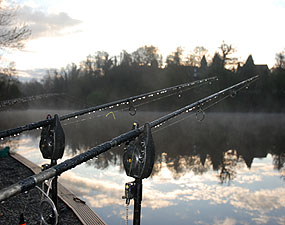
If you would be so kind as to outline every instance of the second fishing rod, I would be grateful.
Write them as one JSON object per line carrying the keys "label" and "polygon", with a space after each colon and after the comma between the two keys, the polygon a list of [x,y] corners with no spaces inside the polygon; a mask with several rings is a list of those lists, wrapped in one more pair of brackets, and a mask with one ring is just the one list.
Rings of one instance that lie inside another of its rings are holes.
{"label": "second fishing rod", "polygon": [[[210,83],[217,80],[217,76],[195,81],[174,86],[142,94],[118,100],[104,104],[92,107],[67,114],[60,117],[59,118],[60,121],[68,120],[69,119],[78,117],[88,113],[94,113],[98,111],[102,111],[107,109],[111,109],[114,107],[118,107],[121,105],[128,105],[131,109],[138,101],[142,101],[148,98],[154,98],[157,96],[161,96],[166,95],[171,92],[169,95],[192,88],[199,87],[202,85]],[[41,121],[35,122],[14,128],[6,130],[0,131],[0,139],[2,140],[6,137],[16,136],[25,131],[37,129],[50,125],[54,122],[53,118],[48,118]]]}
{"label": "second fishing rod", "polygon": [[[22,192],[29,190],[40,184],[44,181],[56,176],[58,176],[64,172],[73,168],[80,164],[89,160],[103,153],[110,149],[128,141],[137,137],[144,132],[144,126],[143,126],[122,134],[116,137],[97,146],[92,148],[85,152],[72,158],[53,166],[46,170],[38,174],[34,175],[19,182],[9,187],[5,188],[0,191],[0,202]],[[227,88],[208,96],[186,106],[168,114],[153,121],[148,124],[151,129],[162,125],[166,122],[184,113],[190,112],[197,107],[198,108],[209,102],[213,101],[219,97],[223,96],[230,93],[234,92],[236,93],[253,82],[257,80],[259,76],[255,76]]]}

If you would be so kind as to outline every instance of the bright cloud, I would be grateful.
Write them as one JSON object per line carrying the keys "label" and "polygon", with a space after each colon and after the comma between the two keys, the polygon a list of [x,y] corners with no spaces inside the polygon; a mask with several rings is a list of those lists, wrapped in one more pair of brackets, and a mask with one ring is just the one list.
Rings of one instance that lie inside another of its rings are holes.
{"label": "bright cloud", "polygon": [[[204,200],[214,205],[219,204],[230,204],[236,208],[251,211],[257,211],[261,214],[267,213],[275,209],[279,209],[285,207],[285,188],[278,188],[271,190],[267,190],[251,191],[243,187],[214,185],[208,185],[203,182],[196,182],[192,180],[190,184],[182,187],[176,183],[177,189],[167,192],[157,189],[155,180],[150,181],[148,179],[144,184],[144,203],[143,201],[144,207],[149,207],[154,209],[172,206],[177,204],[177,200],[187,202]],[[118,205],[122,204],[121,196],[123,195],[123,183],[118,183],[104,180],[104,178],[96,178],[92,179],[81,177],[75,173],[69,172],[70,173],[61,175],[60,179],[66,186],[73,189],[75,187],[76,192],[81,193],[85,199],[89,200],[90,204],[95,207],[99,207],[110,206],[114,204]],[[168,179],[167,183],[175,183],[176,179],[171,182]],[[183,182],[187,184],[188,182],[182,178]],[[98,194],[94,197],[94,192]]]}
{"label": "bright cloud", "polygon": [[57,36],[66,35],[66,32],[64,32],[66,29],[77,25],[81,23],[81,22],[82,21],[71,18],[66,12],[62,12],[55,14],[48,14],[38,10],[32,8],[28,6],[22,6],[18,11],[18,17],[20,21],[28,25],[32,32],[32,34],[31,38],[34,39],[43,37],[48,36]]}
{"label": "bright cloud", "polygon": [[281,197],[285,195],[285,189],[283,188],[276,188],[278,189],[270,190],[262,190],[254,192],[246,192],[244,193],[240,192],[234,193],[231,199],[231,204],[236,207],[249,210],[252,211],[256,211],[254,210],[261,212],[262,214],[268,212],[272,210],[277,209],[284,207],[285,207],[285,197]]}
{"label": "bright cloud", "polygon": [[[43,67],[63,67],[72,62],[78,63],[89,54],[93,54],[97,51],[104,50],[113,55],[118,55],[120,51],[124,49],[131,52],[144,45],[156,45],[165,57],[179,46],[183,47],[187,52],[197,46],[205,46],[212,56],[222,41],[232,44],[237,50],[236,56],[245,61],[250,53],[257,64],[267,64],[271,67],[274,63],[276,53],[282,51],[285,47],[284,42],[285,30],[281,29],[285,16],[285,1],[248,0],[222,0],[218,1],[206,0],[201,1],[187,0],[174,1],[166,0],[150,1],[152,0],[138,1],[129,0],[121,1],[114,0],[106,1],[98,1],[88,0],[82,1],[66,0],[58,1],[52,0],[48,1],[27,0],[18,2],[21,6],[20,13],[21,18],[31,25],[34,39],[27,43],[26,50],[34,53],[15,53],[9,57],[16,62],[19,69],[27,69]],[[44,36],[49,38],[35,40]]]}

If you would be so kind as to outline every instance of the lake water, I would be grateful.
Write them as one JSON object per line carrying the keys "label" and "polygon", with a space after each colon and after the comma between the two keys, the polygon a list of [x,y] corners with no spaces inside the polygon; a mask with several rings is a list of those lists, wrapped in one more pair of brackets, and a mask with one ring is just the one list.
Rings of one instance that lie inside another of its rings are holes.
{"label": "lake water", "polygon": [[[196,224],[278,224],[285,225],[285,114],[261,114],[207,113],[204,121],[198,121],[194,113],[187,118],[182,116],[152,131],[156,149],[156,158],[153,172],[150,178],[143,180],[143,195],[141,224],[177,224],[181,225]],[[110,150],[94,159],[62,174],[59,178],[60,182],[91,206],[107,224],[125,224],[125,201],[121,198],[124,194],[124,184],[133,180],[125,174],[122,162],[123,146]],[[63,160],[70,158],[116,136],[131,129],[132,124],[135,120],[141,125],[167,113],[139,112],[134,116],[130,116],[127,112],[117,112],[113,115],[106,112],[101,114],[92,114],[62,122],[66,137],[66,148]],[[26,132],[16,138],[6,139],[1,144],[11,146],[12,150],[22,155],[39,165],[50,161],[42,159],[38,146],[40,130],[30,132]],[[55,111],[38,110],[20,111],[1,112],[1,130],[39,120],[44,119],[47,113],[55,114]],[[129,207],[129,218],[132,219],[133,201]],[[68,111],[56,111],[62,116]]]}

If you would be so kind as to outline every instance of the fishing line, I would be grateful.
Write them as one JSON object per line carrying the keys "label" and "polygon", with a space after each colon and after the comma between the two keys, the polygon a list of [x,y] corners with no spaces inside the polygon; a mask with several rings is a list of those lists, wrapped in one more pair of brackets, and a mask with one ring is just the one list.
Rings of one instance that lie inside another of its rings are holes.
{"label": "fishing line", "polygon": [[[209,83],[213,80],[214,80],[218,79],[216,77],[213,77],[201,80],[200,80],[171,87],[162,89],[131,97],[119,100],[93,107],[85,109],[65,115],[61,116],[60,119],[61,121],[72,118],[76,118],[75,119],[79,116],[81,116],[91,112],[100,111],[114,108],[115,106],[118,107],[122,105],[130,103],[134,103],[137,101],[144,99],[153,97],[153,96],[167,93],[168,91],[172,91],[186,88],[192,86],[198,85],[204,83]],[[21,132],[35,129],[46,126],[52,123],[54,119],[48,119],[14,128],[2,131],[0,131],[0,138],[2,141],[4,137],[11,137],[21,133]]]}
{"label": "fishing line", "polygon": [[[196,113],[192,112],[196,107],[195,105],[193,108],[189,109],[188,113],[190,111],[191,111],[190,115],[184,117],[180,119],[166,125],[162,127],[162,125],[166,123],[167,122],[165,122],[159,126],[155,127],[154,126],[155,130],[154,129],[153,133],[156,133],[165,129],[187,119],[195,114]],[[202,108],[200,105],[200,109],[201,108],[203,112],[207,110],[221,102],[230,97],[234,97],[232,96],[232,92],[229,93],[229,94],[223,97],[217,101],[207,106]],[[253,81],[249,82],[247,82],[249,83],[235,90],[236,94],[235,95],[241,90],[244,88],[247,88]],[[217,97],[217,96],[213,98],[214,99],[218,98]],[[204,105],[204,103],[200,104],[203,105]],[[226,93],[222,93],[223,95]],[[188,112],[185,112],[182,114],[186,113]],[[212,101],[211,99],[210,101]]]}
{"label": "fishing line", "polygon": [[[132,104],[131,106],[122,108],[123,109],[121,109],[111,111],[115,113],[119,112],[118,113],[126,111],[130,111],[130,108],[133,107],[136,112],[138,107],[154,102],[161,100],[174,95],[178,93],[177,92],[176,90],[171,93],[167,95],[158,95],[161,96],[144,102],[142,102],[139,104]],[[61,124],[64,126],[82,122],[87,120],[91,120],[97,118],[99,118],[103,116],[103,114],[99,114],[101,115],[96,115],[85,118],[80,119],[76,118],[78,120],[74,121],[68,122]],[[208,83],[203,83],[196,86],[192,86],[183,90],[180,90],[178,94],[180,94],[184,92],[189,91],[196,88],[206,85]],[[101,112],[107,110],[98,110]],[[88,114],[90,115],[91,113],[89,112]],[[132,116],[134,116],[136,113],[134,115],[130,114]],[[131,103],[127,103],[125,104],[129,104]],[[115,106],[118,107],[120,106]],[[91,112],[94,113],[96,112]],[[69,120],[68,118],[67,120]]]}
{"label": "fishing line", "polygon": [[19,98],[12,99],[0,101],[0,110],[5,107],[11,106],[15,104],[24,103],[39,100],[46,98],[52,97],[56,97],[63,94],[59,93],[48,93],[50,94],[45,94],[30,96]]}
{"label": "fishing line", "polygon": [[[54,203],[49,196],[49,192],[51,187],[52,180],[55,178],[51,178],[50,180],[49,178],[49,184],[47,184],[48,188],[47,193],[44,192],[44,190],[37,186],[34,186],[42,193],[42,197],[40,205],[40,212],[41,220],[44,224],[45,225],[51,225],[45,220],[44,215],[44,204],[46,204],[50,206],[53,214],[53,216],[55,219],[53,224],[52,225],[57,225],[58,223],[58,213],[56,207]],[[45,197],[46,199],[42,198]]]}
{"label": "fishing line", "polygon": [[[82,153],[53,166],[46,170],[34,175],[24,179],[20,182],[0,190],[0,202],[22,192],[25,190],[29,190],[33,188],[38,184],[40,184],[45,180],[58,176],[64,172],[73,168],[109,150],[114,147],[118,146],[141,135],[144,131],[144,126],[134,129],[133,129],[109,140],[94,147]],[[220,96],[224,95],[232,90],[242,86],[248,86],[248,82],[257,80],[259,76],[254,76],[217,92],[212,94],[197,101],[177,110],[163,116],[159,118],[148,123],[148,126],[151,128],[159,127],[160,126],[169,120],[175,118],[183,113],[191,111],[197,107],[202,106],[206,103],[210,102]]]}
{"label": "fishing line", "polygon": [[178,94],[178,95],[183,93],[184,92],[188,91],[192,89],[200,87],[206,84],[204,83],[200,84],[198,86],[192,87],[187,88],[183,90],[181,90],[177,93],[177,91],[176,91],[173,93],[171,93],[167,95],[156,98],[149,101],[138,104],[135,106],[137,107],[150,103],[166,98],[174,95],[177,94]]}
{"label": "fishing line", "polygon": [[[180,122],[185,120],[192,116],[197,115],[194,113],[197,113],[192,111],[197,107],[194,107],[187,112],[184,113],[189,113],[190,111],[193,112],[188,115],[180,119],[166,125],[162,127],[162,125],[158,126],[160,127],[155,127],[155,131],[154,129],[153,133],[156,133],[165,129],[176,124],[180,123]],[[222,101],[230,96],[231,95],[228,95],[226,96],[221,99],[217,101],[205,108],[203,108],[203,111],[205,111],[215,105]]]}
{"label": "fishing line", "polygon": [[86,109],[76,112],[65,115],[61,117],[60,116],[60,120],[64,120],[70,118],[74,118],[80,116],[81,116],[92,111],[95,112],[95,111],[99,111],[111,109],[115,107],[118,107],[125,104],[135,104],[135,102],[161,94],[165,94],[169,91],[177,90],[178,89],[185,88],[203,83],[204,82],[208,82],[208,84],[211,80],[218,79],[215,77],[205,79],[196,81],[190,83],[186,83],[184,84],[171,87],[158,90],[143,94],[123,99],[97,106]]}
{"label": "fishing line", "polygon": [[[123,109],[121,109],[111,111],[115,113],[119,112],[123,112],[129,110],[130,112],[130,108],[134,108],[135,111],[137,111],[137,109],[136,108],[147,104],[161,100],[174,95],[177,94],[176,88],[173,92],[167,95],[159,95],[160,97],[155,98],[141,103],[139,104],[132,104],[127,102],[126,104],[131,106],[122,108]],[[99,114],[85,118],[80,119],[76,118],[74,118],[78,120],[68,122],[62,123],[63,126],[72,125],[70,124],[80,123],[87,120],[90,120],[104,116],[103,114],[97,115]],[[197,86],[191,86],[182,90],[179,90],[179,91],[180,96],[183,92],[189,91],[193,89],[198,88],[207,84],[208,83],[202,83]],[[107,110],[108,109],[104,109],[102,110],[98,110],[98,113],[99,112],[103,112]],[[95,112],[89,112],[88,115],[93,114],[91,113],[95,114],[97,111],[93,111]],[[71,120],[69,119],[67,119],[67,121]],[[116,105],[116,107],[120,107],[118,106]],[[135,115],[137,113],[134,113],[134,114]],[[129,115],[133,116],[132,114]],[[146,99],[145,97],[144,99]]]}
{"label": "fishing line", "polygon": [[[127,102],[125,104],[117,105],[114,107],[119,107],[122,105],[127,105],[131,104],[133,105],[119,109],[111,111],[115,113],[120,112],[118,113],[123,112],[128,110],[132,107],[136,108],[141,106],[147,104],[161,100],[174,95],[177,94],[176,88],[173,92],[167,95],[160,95],[160,97],[155,98],[141,103],[139,104],[134,104]],[[62,125],[65,126],[83,122],[88,120],[92,120],[104,116],[103,114],[98,114],[86,118],[78,119],[78,117],[76,115],[75,118],[77,120],[71,121],[72,119],[67,119],[68,122],[63,123]],[[189,91],[196,88],[206,85],[208,83],[202,83],[197,86],[191,86],[188,88],[181,90],[180,89],[178,94],[180,94],[184,92]],[[103,112],[107,110],[108,109],[99,109],[99,110],[91,112],[88,113],[88,115],[94,114],[97,112]],[[245,87],[248,87],[250,83],[255,82],[253,81],[252,81],[247,84],[236,90],[236,92]],[[215,104],[217,104],[221,101],[219,101]],[[38,128],[41,129],[42,129],[42,127]],[[20,135],[19,133],[16,135]],[[222,98],[221,102],[223,100]],[[112,106],[111,110],[113,108]]]}

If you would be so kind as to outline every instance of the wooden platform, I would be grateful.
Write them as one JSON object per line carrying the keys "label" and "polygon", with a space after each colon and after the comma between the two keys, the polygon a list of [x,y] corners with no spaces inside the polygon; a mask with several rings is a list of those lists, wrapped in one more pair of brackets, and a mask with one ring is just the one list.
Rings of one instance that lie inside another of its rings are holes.
{"label": "wooden platform", "polygon": [[[106,225],[106,223],[88,206],[85,202],[81,200],[77,197],[71,192],[58,182],[58,195],[61,200],[76,214],[78,218],[82,223],[84,225]],[[36,174],[40,173],[41,172],[41,168],[37,165],[30,161],[24,157],[16,153],[10,153],[11,158],[12,157],[30,169]]]}

